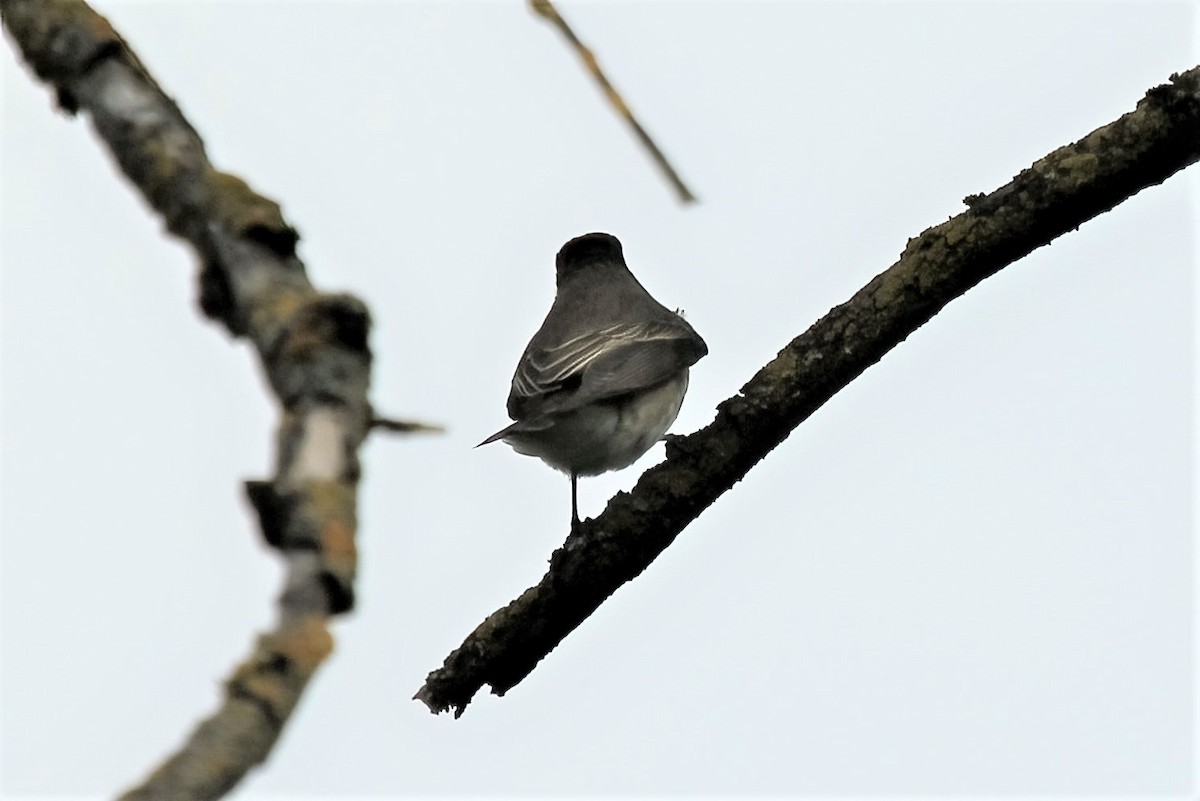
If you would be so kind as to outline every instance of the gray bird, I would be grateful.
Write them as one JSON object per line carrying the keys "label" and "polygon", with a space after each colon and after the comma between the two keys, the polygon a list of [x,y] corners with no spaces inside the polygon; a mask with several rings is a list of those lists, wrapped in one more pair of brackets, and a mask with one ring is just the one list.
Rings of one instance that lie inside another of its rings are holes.
{"label": "gray bird", "polygon": [[578,527],[577,479],[629,466],[661,439],[678,414],[688,383],[688,368],[709,352],[705,342],[681,316],[655,301],[626,267],[620,242],[608,233],[590,233],[568,241],[556,255],[556,298],[539,331],[532,337],[517,366],[507,403],[508,416],[516,422],[487,438],[480,446],[503,439],[518,453],[535,456],[571,477],[572,531]]}

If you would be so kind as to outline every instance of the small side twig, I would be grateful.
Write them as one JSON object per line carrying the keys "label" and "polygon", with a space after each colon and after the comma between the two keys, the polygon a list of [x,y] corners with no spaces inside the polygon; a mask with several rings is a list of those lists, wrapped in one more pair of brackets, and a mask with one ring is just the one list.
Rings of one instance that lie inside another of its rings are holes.
{"label": "small side twig", "polygon": [[590,49],[584,45],[554,6],[550,0],[530,0],[531,8],[535,13],[554,24],[575,50],[615,110],[628,124],[638,139],[675,190],[681,202],[686,204],[697,202],[697,198],[685,184],[658,146],[635,117],[619,93],[607,78]]}
{"label": "small side twig", "polygon": [[373,430],[377,429],[388,432],[402,434],[425,433],[445,433],[445,427],[437,424],[431,424],[418,421],[401,420],[372,416],[369,422],[369,427]]}

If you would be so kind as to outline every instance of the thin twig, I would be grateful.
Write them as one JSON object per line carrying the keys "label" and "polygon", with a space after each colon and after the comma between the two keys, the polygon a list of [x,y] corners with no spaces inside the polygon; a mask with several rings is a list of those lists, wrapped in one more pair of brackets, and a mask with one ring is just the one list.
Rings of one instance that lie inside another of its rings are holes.
{"label": "thin twig", "polygon": [[614,86],[609,81],[591,50],[584,45],[554,6],[550,0],[530,0],[531,8],[535,13],[554,24],[575,50],[616,112],[625,120],[661,171],[674,188],[681,202],[686,204],[697,202],[697,198],[685,184],[661,150],[639,122]]}
{"label": "thin twig", "polygon": [[373,416],[370,421],[371,430],[377,429],[391,433],[405,434],[422,433],[445,433],[445,427],[437,424],[432,424],[415,421],[398,420]]}
{"label": "thin twig", "polygon": [[415,697],[436,713],[453,707],[457,717],[485,683],[501,696],[528,675],[546,655],[624,583],[638,576],[689,524],[822,405],[952,301],[999,270],[1200,159],[1200,70],[1199,66],[1148,92],[1134,111],[1043,158],[994,193],[966,198],[969,210],[909,241],[899,261],[791,342],[735,395],[719,405],[714,423],[688,436],[668,439],[666,461],[647,470],[631,492],[617,494],[599,517],[584,522],[551,557],[549,569],[539,584],[487,618],[428,678]]}

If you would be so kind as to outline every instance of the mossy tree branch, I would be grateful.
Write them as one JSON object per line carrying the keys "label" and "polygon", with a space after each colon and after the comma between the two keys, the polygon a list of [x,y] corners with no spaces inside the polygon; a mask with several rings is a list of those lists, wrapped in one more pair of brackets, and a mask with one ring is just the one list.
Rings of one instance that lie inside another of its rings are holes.
{"label": "mossy tree branch", "polygon": [[71,113],[85,111],[118,164],[172,233],[191,244],[201,259],[200,304],[205,314],[252,343],[283,413],[276,436],[277,464],[271,480],[246,484],[267,542],[279,550],[286,564],[286,577],[275,628],[260,637],[248,659],[227,679],[223,702],[159,768],[123,797],[130,799],[212,799],[224,795],[269,754],[313,674],[332,649],[328,618],[352,608],[356,561],[355,538],[359,448],[373,420],[367,397],[371,359],[368,343],[369,317],[364,303],[349,295],[321,293],[314,289],[295,250],[298,234],[284,219],[278,205],[210,164],[201,138],[108,22],[80,0],[0,0],[0,19],[29,67],[56,92],[60,107]]}

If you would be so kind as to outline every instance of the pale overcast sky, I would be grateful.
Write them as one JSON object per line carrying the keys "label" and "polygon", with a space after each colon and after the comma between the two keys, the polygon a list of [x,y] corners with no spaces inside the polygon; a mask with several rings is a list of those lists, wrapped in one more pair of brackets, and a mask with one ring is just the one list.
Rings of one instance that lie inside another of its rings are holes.
{"label": "pale overcast sky", "polygon": [[[1131,110],[1147,89],[1200,62],[1196,3],[562,3],[562,9],[703,202],[681,208],[555,32],[519,3],[110,3],[100,6],[206,140],[213,161],[282,203],[315,284],[360,295],[373,310],[374,401],[381,413],[445,423],[444,437],[370,439],[362,458],[359,608],[335,626],[336,645],[270,760],[233,797],[589,794],[1189,794],[1195,777],[1195,555],[1193,526],[1198,168],[1148,190],[975,288],[833,399],[502,699],[481,693],[460,720],[433,716],[410,696],[479,621],[538,580],[568,527],[568,482],[536,460],[477,442],[502,426],[511,370],[553,298],[553,255],[567,238],[598,229],[621,237],[631,269],[664,305],[683,308],[712,351],[696,368],[675,432],[692,432],[787,342],[897,259],[907,239],[963,210],[962,197],[995,189],[1038,158]],[[85,121],[64,119],[4,42],[0,152],[2,296],[2,777],[4,793],[107,796],[139,780],[219,702],[219,685],[271,620],[282,574],[241,497],[240,481],[269,474],[276,412],[249,351],[196,313],[196,262],[119,176]],[[581,513],[590,517],[663,455],[659,446],[629,470],[581,483]]]}

